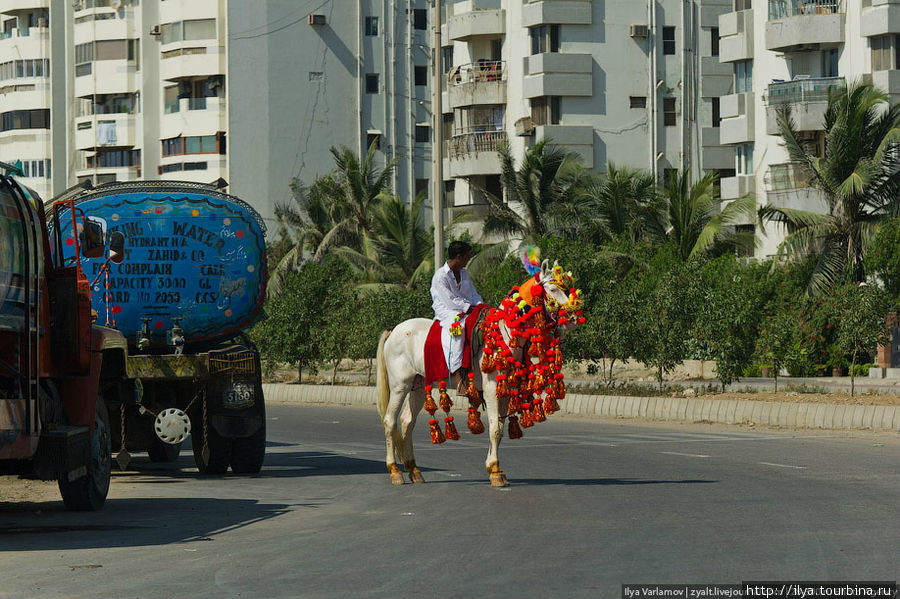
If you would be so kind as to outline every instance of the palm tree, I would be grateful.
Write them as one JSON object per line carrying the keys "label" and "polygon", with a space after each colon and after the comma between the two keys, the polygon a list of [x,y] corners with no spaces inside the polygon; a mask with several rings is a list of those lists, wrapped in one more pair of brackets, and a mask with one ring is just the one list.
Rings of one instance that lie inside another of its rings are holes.
{"label": "palm tree", "polygon": [[866,279],[863,258],[874,238],[877,224],[882,218],[900,214],[900,104],[889,105],[888,95],[869,84],[852,84],[846,88],[830,95],[824,118],[825,142],[824,156],[819,157],[800,140],[788,104],[778,110],[777,123],[791,159],[808,179],[810,186],[822,192],[828,207],[827,214],[767,205],[759,210],[760,219],[786,225],[789,233],[779,247],[777,258],[800,259],[815,255],[816,261],[808,286],[808,293],[812,295],[825,290],[845,275],[858,282]]}
{"label": "palm tree", "polygon": [[734,200],[720,209],[717,186],[718,174],[709,172],[694,185],[690,185],[689,169],[685,167],[681,172],[674,173],[666,190],[666,203],[665,220],[653,229],[664,230],[663,236],[660,241],[673,243],[684,262],[708,252],[714,253],[739,249],[753,249],[755,237],[751,234],[735,232],[732,226],[744,219],[753,218],[755,203],[754,197],[748,196]]}
{"label": "palm tree", "polygon": [[547,140],[542,140],[527,150],[517,169],[508,144],[503,141],[498,148],[501,160],[501,181],[507,201],[486,193],[490,207],[490,213],[484,223],[484,234],[499,234],[529,240],[560,231],[565,225],[561,218],[565,205],[572,201],[583,171],[576,154],[564,152],[561,148],[549,144]]}
{"label": "palm tree", "polygon": [[338,252],[346,258],[354,268],[365,273],[367,281],[378,284],[399,284],[409,288],[431,275],[433,271],[433,236],[423,221],[422,208],[427,199],[427,193],[421,192],[410,206],[395,196],[386,197],[374,212],[376,227],[371,241],[358,251],[347,247],[338,248]]}
{"label": "palm tree", "polygon": [[606,175],[588,178],[576,195],[575,201],[568,205],[571,218],[566,219],[573,224],[581,238],[596,244],[623,237],[635,242],[651,237],[659,238],[664,232],[660,227],[663,212],[665,208],[651,172],[618,167],[610,161]]}

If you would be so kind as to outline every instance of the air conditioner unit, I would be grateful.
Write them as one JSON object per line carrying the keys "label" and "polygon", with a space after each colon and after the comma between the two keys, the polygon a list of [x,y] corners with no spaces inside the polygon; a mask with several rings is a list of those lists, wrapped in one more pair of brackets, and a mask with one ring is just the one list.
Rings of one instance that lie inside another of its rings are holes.
{"label": "air conditioner unit", "polygon": [[646,38],[649,34],[649,30],[647,25],[639,24],[630,25],[629,33],[630,37],[637,38]]}
{"label": "air conditioner unit", "polygon": [[308,24],[314,26],[322,26],[326,24],[326,19],[325,15],[319,14],[309,14],[308,17]]}
{"label": "air conditioner unit", "polygon": [[532,117],[526,116],[515,121],[514,125],[515,127],[516,136],[529,136],[533,134],[535,127]]}
{"label": "air conditioner unit", "polygon": [[149,35],[154,36],[158,36],[161,34],[159,25],[154,25],[150,31],[149,30]]}

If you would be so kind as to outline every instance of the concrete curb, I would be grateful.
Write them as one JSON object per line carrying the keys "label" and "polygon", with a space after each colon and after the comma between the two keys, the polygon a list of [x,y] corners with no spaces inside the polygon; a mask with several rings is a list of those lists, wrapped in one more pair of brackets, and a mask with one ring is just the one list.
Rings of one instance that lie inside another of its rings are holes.
{"label": "concrete curb", "polygon": [[[638,397],[568,394],[566,399],[560,401],[561,413],[565,414],[653,420],[731,424],[754,424],[772,426],[837,430],[862,429],[881,431],[896,431],[900,426],[900,406],[871,406],[801,403],[789,403],[742,400],[720,400],[696,398]],[[314,385],[264,384],[263,389],[267,401],[293,403],[369,406],[377,404],[375,387]],[[456,410],[460,410],[460,402],[456,402]]]}

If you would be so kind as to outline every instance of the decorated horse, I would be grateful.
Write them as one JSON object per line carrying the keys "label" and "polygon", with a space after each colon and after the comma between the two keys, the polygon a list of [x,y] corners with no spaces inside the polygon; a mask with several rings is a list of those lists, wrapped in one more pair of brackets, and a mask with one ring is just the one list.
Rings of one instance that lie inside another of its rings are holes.
{"label": "decorated horse", "polygon": [[[479,434],[485,431],[479,408],[487,411],[490,444],[485,465],[492,486],[508,486],[508,480],[499,465],[498,451],[506,420],[510,439],[521,438],[523,428],[531,427],[559,409],[558,401],[565,398],[560,341],[566,331],[584,322],[580,292],[574,288],[572,276],[556,264],[550,269],[547,259],[540,263],[532,256],[529,262],[526,251],[526,264],[531,278],[511,291],[496,310],[482,305],[465,319],[467,340],[463,366],[471,365],[466,395],[469,402],[467,425],[471,433]],[[377,355],[377,384],[378,408],[383,422],[386,441],[386,463],[392,484],[405,483],[397,461],[403,464],[412,483],[423,483],[424,479],[414,457],[412,436],[417,417],[423,407],[430,415],[431,441],[436,444],[460,438],[450,411],[452,404],[444,378],[439,379],[437,404],[433,398],[434,369],[426,367],[426,340],[436,321],[416,317],[403,322],[391,331],[385,331],[379,341]],[[435,415],[439,406],[445,412],[443,432]],[[446,378],[446,358],[442,352],[443,374]]]}

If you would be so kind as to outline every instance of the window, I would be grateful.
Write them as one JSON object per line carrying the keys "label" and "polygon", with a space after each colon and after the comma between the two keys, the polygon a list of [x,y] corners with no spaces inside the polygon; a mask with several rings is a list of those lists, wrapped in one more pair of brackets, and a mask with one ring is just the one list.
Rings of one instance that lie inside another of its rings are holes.
{"label": "window", "polygon": [[453,113],[446,113],[442,115],[442,134],[444,140],[450,139],[453,135],[454,115]]}
{"label": "window", "polygon": [[453,53],[453,46],[447,47],[442,47],[442,69],[444,74],[448,73],[453,67],[454,54]]}
{"label": "window", "polygon": [[676,98],[672,97],[663,98],[664,126],[675,126],[677,123]]}
{"label": "window", "polygon": [[49,129],[50,113],[50,109],[35,109],[31,110],[22,110],[6,112],[2,113],[2,118],[0,118],[0,130],[5,131],[23,129]]}
{"label": "window", "polygon": [[822,71],[824,77],[838,77],[838,49],[830,49],[823,52],[822,56],[823,62],[823,67]]}
{"label": "window", "polygon": [[711,41],[711,56],[719,56],[719,46],[720,36],[718,27],[714,27],[710,29]]}
{"label": "window", "polygon": [[532,27],[529,31],[531,39],[532,50],[531,55],[552,52],[559,52],[559,25],[540,25],[542,26]]}
{"label": "window", "polygon": [[75,64],[77,65],[93,61],[94,57],[94,47],[92,42],[75,45]]}
{"label": "window", "polygon": [[534,125],[539,126],[555,124],[559,124],[560,120],[560,96],[546,96],[531,99],[531,114]]}
{"label": "window", "polygon": [[226,138],[224,132],[219,132],[213,135],[199,136],[178,137],[161,140],[162,150],[162,157],[187,154],[225,154],[225,144]]}
{"label": "window", "polygon": [[377,94],[379,91],[379,74],[366,74],[365,85],[366,93],[373,94]]}
{"label": "window", "polygon": [[675,26],[663,26],[663,51],[664,55],[674,55],[676,50],[675,39]]}
{"label": "window", "polygon": [[900,45],[896,45],[898,36],[891,36],[880,36],[871,38],[871,50],[872,70],[890,70],[899,66],[894,63],[895,58],[892,46],[897,46],[898,53],[900,50]]}
{"label": "window", "polygon": [[50,162],[49,158],[44,160],[22,160],[21,163],[24,177],[39,178],[50,178]]}
{"label": "window", "polygon": [[209,39],[216,39],[216,19],[201,19],[197,20],[180,21],[172,23],[162,24],[160,29],[161,37],[161,43],[166,44],[181,41]]}
{"label": "window", "polygon": [[421,124],[416,124],[415,129],[415,143],[425,143],[430,142],[430,126]]}
{"label": "window", "polygon": [[752,8],[752,0],[734,0],[734,10],[737,11],[748,10]]}
{"label": "window", "polygon": [[735,170],[737,175],[753,175],[753,143],[741,144],[735,146]]}
{"label": "window", "polygon": [[416,86],[423,86],[427,85],[428,73],[428,68],[425,66],[414,66],[414,81]]}
{"label": "window", "polygon": [[415,181],[415,196],[418,197],[420,193],[424,193],[427,197],[429,194],[429,179],[425,178],[417,178]]}
{"label": "window", "polygon": [[377,36],[378,34],[379,17],[375,16],[369,16],[365,18],[365,36]]}
{"label": "window", "polygon": [[95,156],[89,156],[87,159],[87,168],[103,167],[104,168],[116,168],[123,167],[140,166],[141,154],[141,150],[99,150]]}
{"label": "window", "polygon": [[647,97],[642,96],[630,96],[630,108],[634,109],[637,108],[646,108]]}
{"label": "window", "polygon": [[721,118],[720,113],[720,97],[711,97],[712,123],[712,127],[720,127]]}
{"label": "window", "polygon": [[752,72],[753,60],[746,60],[744,61],[738,61],[734,63],[735,83],[735,93],[743,93],[752,91]]}
{"label": "window", "polygon": [[366,147],[369,148],[373,146],[376,150],[380,150],[381,133],[375,132],[367,132]]}
{"label": "window", "polygon": [[413,9],[413,20],[414,28],[418,30],[427,30],[427,13],[426,9]]}
{"label": "window", "polygon": [[124,60],[127,56],[127,45],[126,40],[100,40],[94,42],[94,60]]}

